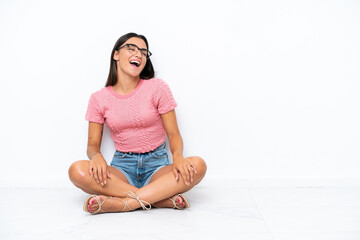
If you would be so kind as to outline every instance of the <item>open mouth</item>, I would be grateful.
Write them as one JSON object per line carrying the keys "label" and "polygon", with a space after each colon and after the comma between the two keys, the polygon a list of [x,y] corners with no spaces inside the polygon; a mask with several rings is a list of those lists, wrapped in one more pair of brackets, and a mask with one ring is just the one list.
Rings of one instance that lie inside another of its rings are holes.
{"label": "open mouth", "polygon": [[139,67],[140,66],[140,62],[136,60],[131,60],[130,63],[131,64],[137,67]]}

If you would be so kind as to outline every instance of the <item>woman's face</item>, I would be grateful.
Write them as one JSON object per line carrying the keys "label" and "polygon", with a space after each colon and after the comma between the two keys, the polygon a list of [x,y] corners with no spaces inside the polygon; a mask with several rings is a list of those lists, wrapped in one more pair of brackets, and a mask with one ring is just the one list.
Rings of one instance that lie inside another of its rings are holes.
{"label": "woman's face", "polygon": [[[117,61],[117,65],[119,74],[124,73],[133,77],[138,77],[144,68],[147,60],[146,53],[144,56],[145,50],[143,49],[147,49],[145,41],[140,38],[133,37],[129,39],[121,46],[122,48],[118,50],[114,53],[113,59]],[[124,46],[129,43],[131,45]]]}

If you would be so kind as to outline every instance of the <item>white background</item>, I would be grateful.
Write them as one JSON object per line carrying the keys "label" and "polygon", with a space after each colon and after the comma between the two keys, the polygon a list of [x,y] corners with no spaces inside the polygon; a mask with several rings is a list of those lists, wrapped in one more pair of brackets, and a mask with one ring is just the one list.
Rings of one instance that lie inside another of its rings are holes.
{"label": "white background", "polygon": [[[120,36],[129,32],[144,34],[148,39],[157,77],[164,79],[169,84],[178,103],[177,112],[180,129],[184,140],[185,155],[201,155],[208,163],[207,179],[226,178],[253,179],[303,179],[330,178],[337,179],[352,178],[359,182],[360,158],[360,70],[360,1],[229,1],[78,1],[0,1],[0,104],[1,116],[0,133],[1,163],[0,186],[70,186],[66,171],[73,161],[86,158],[87,124],[84,118],[90,94],[105,86],[113,45]],[[114,148],[107,129],[101,149],[110,163]]]}

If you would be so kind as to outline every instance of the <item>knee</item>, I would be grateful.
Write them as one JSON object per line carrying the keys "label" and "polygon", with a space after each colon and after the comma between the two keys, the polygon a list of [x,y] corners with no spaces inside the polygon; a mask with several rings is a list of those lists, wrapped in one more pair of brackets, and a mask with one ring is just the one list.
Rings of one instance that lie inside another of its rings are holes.
{"label": "knee", "polygon": [[192,159],[194,162],[196,167],[197,175],[198,173],[201,177],[205,176],[207,170],[207,166],[205,161],[201,157],[196,156],[192,157]]}
{"label": "knee", "polygon": [[71,165],[68,170],[69,178],[75,185],[77,185],[85,180],[85,179],[87,175],[88,165],[88,161],[84,160],[80,160],[73,163]]}

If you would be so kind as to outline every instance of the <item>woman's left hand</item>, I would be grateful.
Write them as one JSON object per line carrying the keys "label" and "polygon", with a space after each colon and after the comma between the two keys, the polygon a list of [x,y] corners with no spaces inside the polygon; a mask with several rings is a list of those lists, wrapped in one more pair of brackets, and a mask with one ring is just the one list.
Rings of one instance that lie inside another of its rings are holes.
{"label": "woman's left hand", "polygon": [[177,158],[173,158],[173,171],[177,182],[179,178],[179,174],[180,174],[185,184],[188,186],[193,182],[193,176],[198,173],[197,172],[196,167],[191,158],[175,157]]}

